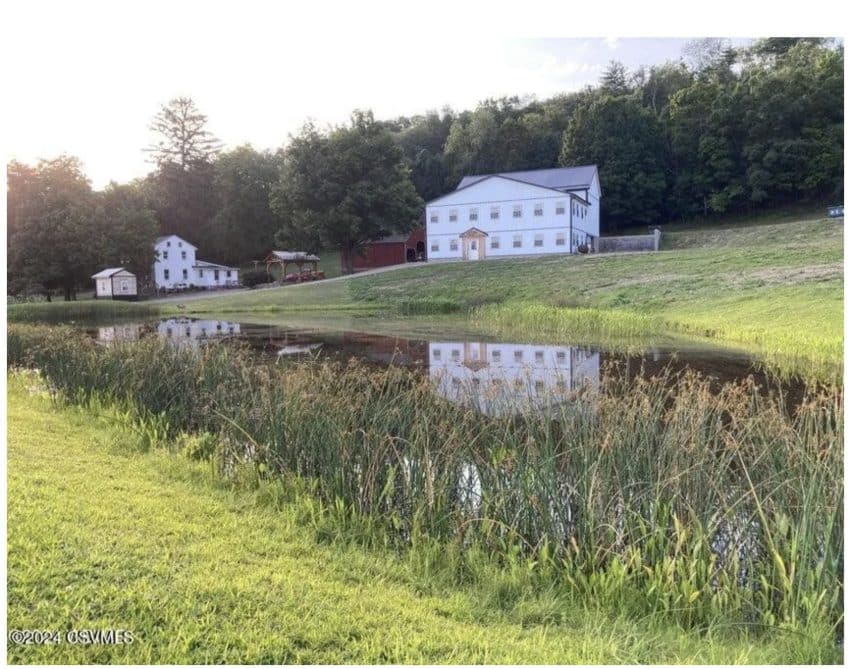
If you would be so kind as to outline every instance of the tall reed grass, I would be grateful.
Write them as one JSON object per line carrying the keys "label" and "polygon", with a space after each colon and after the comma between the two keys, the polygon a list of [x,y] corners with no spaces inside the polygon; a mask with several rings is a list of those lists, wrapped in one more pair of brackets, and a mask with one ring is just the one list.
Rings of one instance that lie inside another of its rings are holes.
{"label": "tall reed grass", "polygon": [[733,326],[715,322],[709,327],[688,323],[687,319],[670,319],[655,315],[605,309],[578,307],[561,307],[542,304],[506,303],[478,307],[471,311],[469,320],[491,332],[514,337],[519,331],[524,336],[568,338],[597,342],[639,340],[642,344],[648,336],[679,334],[685,336],[707,337],[716,340],[718,346],[727,346],[736,342],[754,349],[762,363],[775,374],[788,376],[793,375],[839,383],[843,373],[843,342],[837,338],[803,334],[796,332],[793,336],[755,326],[748,328]]}
{"label": "tall reed grass", "polygon": [[429,379],[410,370],[311,361],[280,366],[259,363],[244,349],[213,346],[196,350],[178,348],[158,340],[103,347],[65,328],[13,324],[8,333],[9,364],[39,368],[55,390],[76,403],[107,401],[126,408],[146,430],[145,445],[183,443],[192,457],[210,458],[231,479],[253,471],[255,484],[309,492],[303,515],[321,537],[395,546],[410,558],[460,584],[477,579],[481,559],[496,560],[505,575],[504,597],[510,598],[517,574],[543,587],[559,587],[589,603],[615,606],[636,616],[660,616],[687,627],[737,625],[760,628],[782,627],[829,639],[842,623],[843,471],[843,391],[836,387],[813,386],[793,413],[780,393],[766,394],[751,381],[728,385],[714,393],[705,379],[691,373],[625,381],[619,374],[606,374],[598,390],[587,388],[554,399],[548,411],[489,417],[436,396]]}
{"label": "tall reed grass", "polygon": [[159,314],[161,310],[156,306],[137,303],[108,300],[87,300],[85,301],[57,302],[40,302],[13,304],[7,305],[7,317],[9,322],[36,322],[59,323],[72,321],[95,320],[105,320],[123,317],[153,317]]}

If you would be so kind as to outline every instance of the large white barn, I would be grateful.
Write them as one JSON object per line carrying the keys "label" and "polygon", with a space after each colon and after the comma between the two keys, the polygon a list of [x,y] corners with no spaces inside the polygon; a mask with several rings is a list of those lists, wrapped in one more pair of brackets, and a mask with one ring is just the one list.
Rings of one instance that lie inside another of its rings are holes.
{"label": "large white barn", "polygon": [[427,248],[429,260],[448,259],[478,260],[490,257],[561,253],[575,253],[582,244],[593,250],[600,233],[599,216],[601,189],[596,165],[465,176],[455,191],[426,203]]}
{"label": "large white barn", "polygon": [[213,288],[239,285],[239,269],[196,259],[197,247],[176,235],[168,235],[157,238],[155,242],[156,259],[153,270],[154,281],[158,289],[168,289],[190,287]]}

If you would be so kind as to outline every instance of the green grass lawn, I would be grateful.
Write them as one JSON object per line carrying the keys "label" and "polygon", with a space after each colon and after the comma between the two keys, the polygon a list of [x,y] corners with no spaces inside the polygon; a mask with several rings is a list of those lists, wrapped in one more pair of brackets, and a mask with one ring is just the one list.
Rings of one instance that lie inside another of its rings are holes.
{"label": "green grass lawn", "polygon": [[189,311],[211,313],[224,311],[297,313],[342,311],[378,314],[420,313],[454,311],[456,321],[470,318],[480,326],[504,327],[513,324],[518,331],[527,331],[534,319],[526,311],[529,307],[549,309],[548,317],[539,319],[540,330],[556,334],[589,335],[599,327],[596,319],[584,324],[574,310],[589,309],[604,312],[611,331],[657,333],[667,330],[720,339],[760,351],[775,358],[811,359],[817,364],[840,364],[843,352],[843,221],[816,218],[788,220],[780,216],[781,223],[763,218],[754,223],[695,228],[677,226],[664,235],[662,252],[654,253],[500,259],[478,262],[432,263],[344,281],[218,297],[192,302]]}
{"label": "green grass lawn", "polygon": [[794,635],[777,634],[751,642],[731,629],[698,633],[625,620],[614,611],[589,610],[539,592],[501,603],[497,593],[435,584],[396,554],[319,541],[302,519],[310,507],[301,500],[270,496],[260,489],[224,485],[209,467],[165,451],[142,453],[132,449],[110,411],[56,407],[34,374],[8,375],[8,629],[125,629],[134,634],[132,645],[92,645],[8,646],[9,663],[777,663],[840,662],[840,653]]}

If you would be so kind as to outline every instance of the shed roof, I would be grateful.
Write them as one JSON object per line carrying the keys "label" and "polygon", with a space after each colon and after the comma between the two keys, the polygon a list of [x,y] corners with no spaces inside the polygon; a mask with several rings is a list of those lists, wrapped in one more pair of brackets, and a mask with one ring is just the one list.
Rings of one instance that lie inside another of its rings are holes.
{"label": "shed roof", "polygon": [[471,175],[463,177],[456,190],[472,185],[490,176],[501,176],[538,186],[558,190],[576,189],[589,187],[597,170],[597,165],[579,166],[495,173],[480,175]]}
{"label": "shed roof", "polygon": [[404,243],[407,241],[410,236],[410,233],[402,233],[398,234],[394,234],[385,236],[377,239],[371,240],[367,243],[372,244],[381,244]]}
{"label": "shed roof", "polygon": [[318,256],[301,251],[296,251],[292,252],[286,251],[272,251],[269,257],[273,256],[279,260],[294,261],[319,261],[320,259]]}
{"label": "shed roof", "polygon": [[101,271],[91,276],[92,279],[108,278],[118,273],[123,271],[132,276],[134,275],[121,266],[116,268],[108,268]]}

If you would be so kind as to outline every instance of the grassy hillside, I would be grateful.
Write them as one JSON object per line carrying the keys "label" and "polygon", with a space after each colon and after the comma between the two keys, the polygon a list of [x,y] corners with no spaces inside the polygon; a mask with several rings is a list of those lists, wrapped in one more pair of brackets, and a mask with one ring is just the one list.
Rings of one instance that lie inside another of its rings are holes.
{"label": "grassy hillside", "polygon": [[[192,312],[259,311],[271,312],[348,311],[389,314],[412,313],[453,313],[470,316],[478,325],[562,334],[586,334],[599,330],[601,313],[611,333],[650,333],[669,329],[749,345],[773,356],[806,358],[825,363],[841,360],[843,344],[843,221],[812,219],[776,222],[764,218],[756,224],[675,229],[665,234],[660,253],[489,260],[485,262],[429,263],[380,274],[341,281],[200,300],[190,305]],[[588,320],[588,309],[597,314]]]}
{"label": "grassy hillside", "polygon": [[221,483],[209,467],[163,451],[143,453],[112,412],[55,407],[33,374],[9,376],[8,533],[8,629],[123,629],[133,633],[132,645],[8,645],[8,660],[13,663],[605,663],[788,663],[840,662],[840,654],[830,643],[789,634],[751,640],[723,627],[707,635],[628,621],[615,610],[593,610],[538,591],[515,597],[505,581],[465,588],[427,576],[428,569],[409,564],[392,552],[353,547],[340,540],[319,542],[309,522],[317,509],[304,497],[271,484],[232,487]]}

